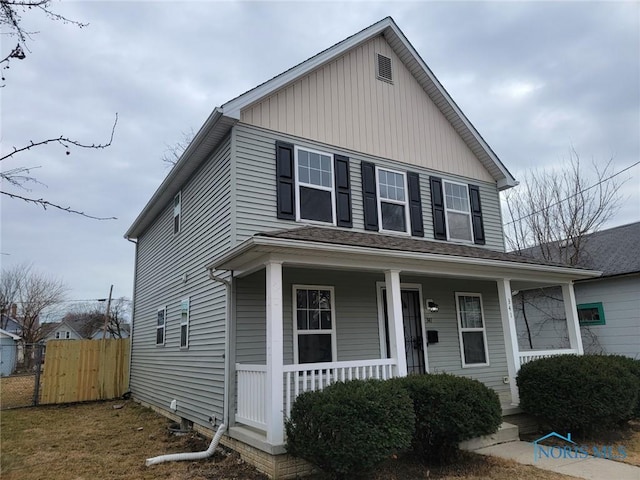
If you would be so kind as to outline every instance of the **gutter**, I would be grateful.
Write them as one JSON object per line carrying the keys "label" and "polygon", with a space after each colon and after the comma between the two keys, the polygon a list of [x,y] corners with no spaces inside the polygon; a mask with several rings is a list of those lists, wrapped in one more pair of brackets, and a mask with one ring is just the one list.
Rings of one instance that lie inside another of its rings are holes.
{"label": "gutter", "polygon": [[209,270],[219,268],[236,257],[255,247],[261,246],[287,248],[298,248],[304,250],[312,250],[316,252],[321,249],[325,251],[355,255],[373,255],[381,257],[410,260],[435,261],[489,267],[508,267],[544,273],[551,273],[589,278],[599,277],[603,273],[599,271],[578,269],[567,267],[533,264],[499,260],[482,259],[471,257],[465,257],[453,255],[426,253],[347,245],[301,240],[284,239],[269,237],[258,237],[254,236],[237,246],[221,257],[214,263],[207,267]]}

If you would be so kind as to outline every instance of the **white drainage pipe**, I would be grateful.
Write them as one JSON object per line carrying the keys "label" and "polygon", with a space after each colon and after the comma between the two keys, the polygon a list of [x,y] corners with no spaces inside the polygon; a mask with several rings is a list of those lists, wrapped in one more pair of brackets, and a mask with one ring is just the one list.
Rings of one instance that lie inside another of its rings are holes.
{"label": "white drainage pipe", "polygon": [[226,424],[221,424],[213,438],[210,445],[207,450],[199,452],[195,452],[172,454],[157,456],[146,460],[145,464],[147,467],[153,465],[165,462],[176,461],[201,460],[210,457],[214,452],[222,436],[226,429]]}

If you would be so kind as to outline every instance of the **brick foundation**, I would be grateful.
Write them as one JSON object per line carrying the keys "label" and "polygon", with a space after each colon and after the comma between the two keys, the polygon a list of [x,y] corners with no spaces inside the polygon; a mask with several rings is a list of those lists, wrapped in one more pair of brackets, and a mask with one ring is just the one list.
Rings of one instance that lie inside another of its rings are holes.
{"label": "brick foundation", "polygon": [[[249,464],[254,466],[261,472],[265,474],[270,478],[276,480],[282,480],[293,479],[310,475],[314,471],[312,466],[304,460],[296,458],[288,454],[274,455],[263,451],[231,437],[225,434],[219,442],[226,447],[239,453],[242,460]],[[143,401],[135,400],[136,402],[177,423],[181,423],[181,417],[178,415]],[[212,438],[214,433],[211,428],[207,428],[197,424],[193,424],[193,430],[210,439]]]}

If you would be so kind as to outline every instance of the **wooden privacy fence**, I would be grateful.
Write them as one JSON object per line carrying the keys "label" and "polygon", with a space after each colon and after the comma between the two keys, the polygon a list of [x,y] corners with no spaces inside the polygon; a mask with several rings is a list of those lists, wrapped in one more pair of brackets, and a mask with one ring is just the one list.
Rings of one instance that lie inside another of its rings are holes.
{"label": "wooden privacy fence", "polygon": [[130,339],[108,339],[104,340],[54,340],[47,342],[44,369],[41,380],[40,404],[65,403],[85,401],[110,399],[122,396],[128,390],[129,366],[129,351]]}

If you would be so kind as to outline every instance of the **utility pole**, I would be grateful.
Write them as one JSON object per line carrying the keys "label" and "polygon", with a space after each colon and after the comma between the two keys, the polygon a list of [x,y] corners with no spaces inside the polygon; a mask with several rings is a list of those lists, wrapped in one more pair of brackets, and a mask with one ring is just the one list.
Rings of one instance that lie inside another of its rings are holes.
{"label": "utility pole", "polygon": [[111,285],[109,295],[107,302],[107,304],[104,323],[103,332],[103,340],[106,339],[107,327],[108,327],[110,310],[110,306],[112,297],[113,285]]}

